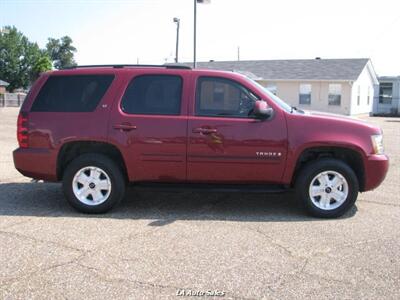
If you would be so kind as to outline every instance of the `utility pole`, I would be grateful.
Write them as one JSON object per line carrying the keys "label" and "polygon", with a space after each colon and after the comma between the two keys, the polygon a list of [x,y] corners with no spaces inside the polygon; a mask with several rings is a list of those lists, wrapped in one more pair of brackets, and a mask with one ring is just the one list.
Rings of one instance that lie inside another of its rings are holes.
{"label": "utility pole", "polygon": [[193,60],[193,68],[195,69],[197,64],[196,63],[196,41],[197,21],[197,0],[194,0],[194,37]]}
{"label": "utility pole", "polygon": [[175,59],[175,63],[178,63],[178,59],[179,43],[179,35],[180,23],[180,19],[176,17],[174,19],[173,17],[173,22],[177,24],[177,28],[176,41],[176,46]]}
{"label": "utility pole", "polygon": [[240,61],[240,46],[238,46],[237,49],[237,60]]}
{"label": "utility pole", "polygon": [[197,64],[196,59],[196,38],[197,24],[197,3],[204,4],[209,4],[211,0],[194,0],[194,40],[193,57],[193,68],[196,68]]}

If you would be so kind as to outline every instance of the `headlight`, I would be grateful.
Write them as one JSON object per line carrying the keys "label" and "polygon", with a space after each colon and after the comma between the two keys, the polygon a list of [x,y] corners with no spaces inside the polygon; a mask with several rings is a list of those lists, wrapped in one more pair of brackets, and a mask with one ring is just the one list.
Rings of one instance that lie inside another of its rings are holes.
{"label": "headlight", "polygon": [[383,139],[383,135],[381,134],[377,135],[372,135],[371,137],[374,153],[375,154],[384,154]]}

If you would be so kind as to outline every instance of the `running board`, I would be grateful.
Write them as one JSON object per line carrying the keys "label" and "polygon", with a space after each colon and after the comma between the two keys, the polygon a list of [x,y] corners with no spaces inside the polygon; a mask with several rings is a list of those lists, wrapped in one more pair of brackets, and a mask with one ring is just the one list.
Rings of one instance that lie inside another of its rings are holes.
{"label": "running board", "polygon": [[142,182],[138,183],[134,183],[129,186],[139,190],[146,190],[169,191],[183,191],[206,192],[215,192],[230,193],[234,192],[247,193],[281,193],[291,191],[291,188],[283,185],[265,185],[229,184],[213,184],[191,183],[159,183]]}

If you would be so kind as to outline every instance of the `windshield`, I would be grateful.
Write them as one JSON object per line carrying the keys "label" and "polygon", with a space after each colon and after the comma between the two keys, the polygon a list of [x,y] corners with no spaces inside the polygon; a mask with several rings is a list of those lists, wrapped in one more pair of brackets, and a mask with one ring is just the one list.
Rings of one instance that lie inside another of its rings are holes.
{"label": "windshield", "polygon": [[264,91],[274,102],[275,103],[283,109],[287,111],[288,112],[292,112],[292,109],[290,105],[289,105],[277,96],[270,92],[268,89],[257,82],[247,77],[246,76],[246,80],[247,80],[254,84]]}

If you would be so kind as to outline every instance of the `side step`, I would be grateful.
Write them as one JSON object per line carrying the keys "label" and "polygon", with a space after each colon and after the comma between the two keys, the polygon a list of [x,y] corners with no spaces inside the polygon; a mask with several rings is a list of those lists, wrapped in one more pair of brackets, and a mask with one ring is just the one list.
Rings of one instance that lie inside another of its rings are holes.
{"label": "side step", "polygon": [[169,191],[183,191],[206,192],[215,192],[230,193],[234,192],[247,193],[282,193],[287,192],[292,190],[292,189],[283,185],[263,185],[231,184],[214,184],[192,183],[159,183],[141,182],[131,184],[130,186],[138,190],[146,190]]}

